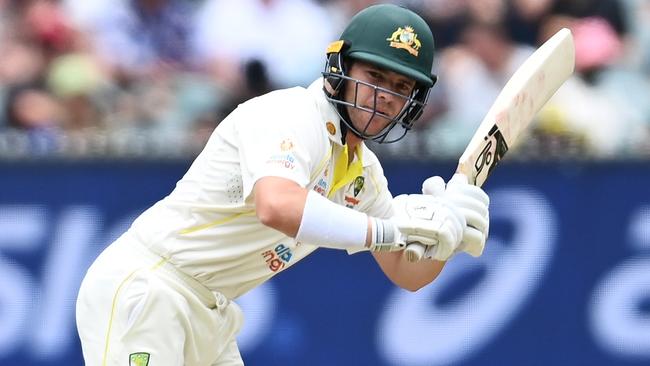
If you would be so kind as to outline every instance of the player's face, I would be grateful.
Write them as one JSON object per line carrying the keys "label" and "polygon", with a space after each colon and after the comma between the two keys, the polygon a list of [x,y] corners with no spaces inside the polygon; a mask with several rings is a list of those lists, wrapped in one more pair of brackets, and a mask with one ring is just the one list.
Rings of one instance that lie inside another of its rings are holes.
{"label": "player's face", "polygon": [[[347,110],[351,121],[357,129],[368,134],[377,134],[387,126],[402,110],[406,102],[406,97],[410,96],[415,86],[415,81],[400,74],[360,61],[356,61],[351,66],[348,73],[349,77],[391,91],[392,93],[363,84],[347,81],[344,98],[348,102],[367,110],[364,110],[349,106]],[[378,112],[373,115],[372,110]]]}

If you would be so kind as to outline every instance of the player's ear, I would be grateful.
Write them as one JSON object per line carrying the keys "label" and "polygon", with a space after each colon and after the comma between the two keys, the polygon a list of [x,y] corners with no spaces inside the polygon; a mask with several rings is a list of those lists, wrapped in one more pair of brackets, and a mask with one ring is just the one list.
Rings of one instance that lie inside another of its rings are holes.
{"label": "player's ear", "polygon": [[[345,79],[339,78],[328,77],[324,79],[324,86],[327,92],[332,96],[343,95],[345,88]],[[341,61],[343,62],[340,65],[341,74],[347,76],[348,72],[354,63],[354,60],[350,59]]]}
{"label": "player's ear", "polygon": [[324,81],[324,86],[325,90],[329,95],[334,96],[336,95],[338,91],[332,86],[330,80],[327,78],[325,78]]}
{"label": "player's ear", "polygon": [[327,62],[323,74],[325,78],[325,84],[329,86],[327,91],[331,93],[331,95],[339,94],[340,90],[343,86],[345,80],[340,76],[346,76],[350,61],[343,56],[346,51],[350,46],[350,42],[345,40],[340,40],[331,43],[327,49]]}

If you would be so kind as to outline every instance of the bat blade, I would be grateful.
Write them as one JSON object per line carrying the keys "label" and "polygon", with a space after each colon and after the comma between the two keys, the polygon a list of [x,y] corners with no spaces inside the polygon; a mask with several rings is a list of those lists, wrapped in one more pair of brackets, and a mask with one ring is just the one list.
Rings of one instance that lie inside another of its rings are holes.
{"label": "bat blade", "polygon": [[[466,175],[471,184],[482,186],[495,167],[532,121],[534,117],[552,96],[574,71],[575,63],[575,51],[573,39],[570,30],[563,28],[541,46],[519,67],[508,81],[483,119],[459,160],[456,172]],[[406,259],[412,262],[419,261],[424,254],[425,246],[418,243],[411,243],[405,250]]]}
{"label": "bat blade", "polygon": [[487,113],[459,160],[457,172],[466,175],[470,183],[481,186],[511,146],[515,143],[522,133],[531,123],[538,112],[574,71],[575,59],[575,51],[572,34],[569,29],[563,28],[536,50],[516,71],[506,84]]}

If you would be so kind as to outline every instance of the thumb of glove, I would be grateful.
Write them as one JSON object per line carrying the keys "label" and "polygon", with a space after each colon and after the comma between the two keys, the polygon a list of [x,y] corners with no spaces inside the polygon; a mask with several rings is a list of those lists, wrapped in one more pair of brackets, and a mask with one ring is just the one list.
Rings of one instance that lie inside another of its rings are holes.
{"label": "thumb of glove", "polygon": [[426,179],[422,185],[422,190],[423,194],[427,195],[436,196],[441,196],[445,192],[445,188],[446,184],[442,177],[438,176],[434,176]]}
{"label": "thumb of glove", "polygon": [[454,185],[464,185],[468,184],[468,179],[466,175],[458,173],[455,173],[452,177],[449,182],[449,184]]}

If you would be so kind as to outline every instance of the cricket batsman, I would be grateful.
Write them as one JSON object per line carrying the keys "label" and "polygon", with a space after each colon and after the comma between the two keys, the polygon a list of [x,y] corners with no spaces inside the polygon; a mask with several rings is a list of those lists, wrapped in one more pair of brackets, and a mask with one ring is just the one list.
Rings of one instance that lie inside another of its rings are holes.
{"label": "cricket batsman", "polygon": [[[136,218],[129,230],[106,248],[88,270],[77,297],[76,320],[86,365],[202,365],[244,365],[235,339],[244,319],[235,299],[322,247],[344,250],[350,253],[369,251],[388,278],[398,286],[414,291],[432,282],[455,252],[481,255],[488,232],[488,195],[457,175],[446,184],[439,176],[424,181],[423,193],[392,197],[378,159],[364,144],[365,139],[385,143],[397,141],[407,133],[422,113],[436,78],[431,72],[434,53],[433,34],[421,17],[408,9],[392,5],[374,5],[355,15],[340,37],[327,48],[325,71],[307,88],[294,88],[275,91],[245,102],[220,123],[202,151],[171,193]],[[427,245],[424,260],[412,264],[402,255],[406,244],[413,241]]]}

